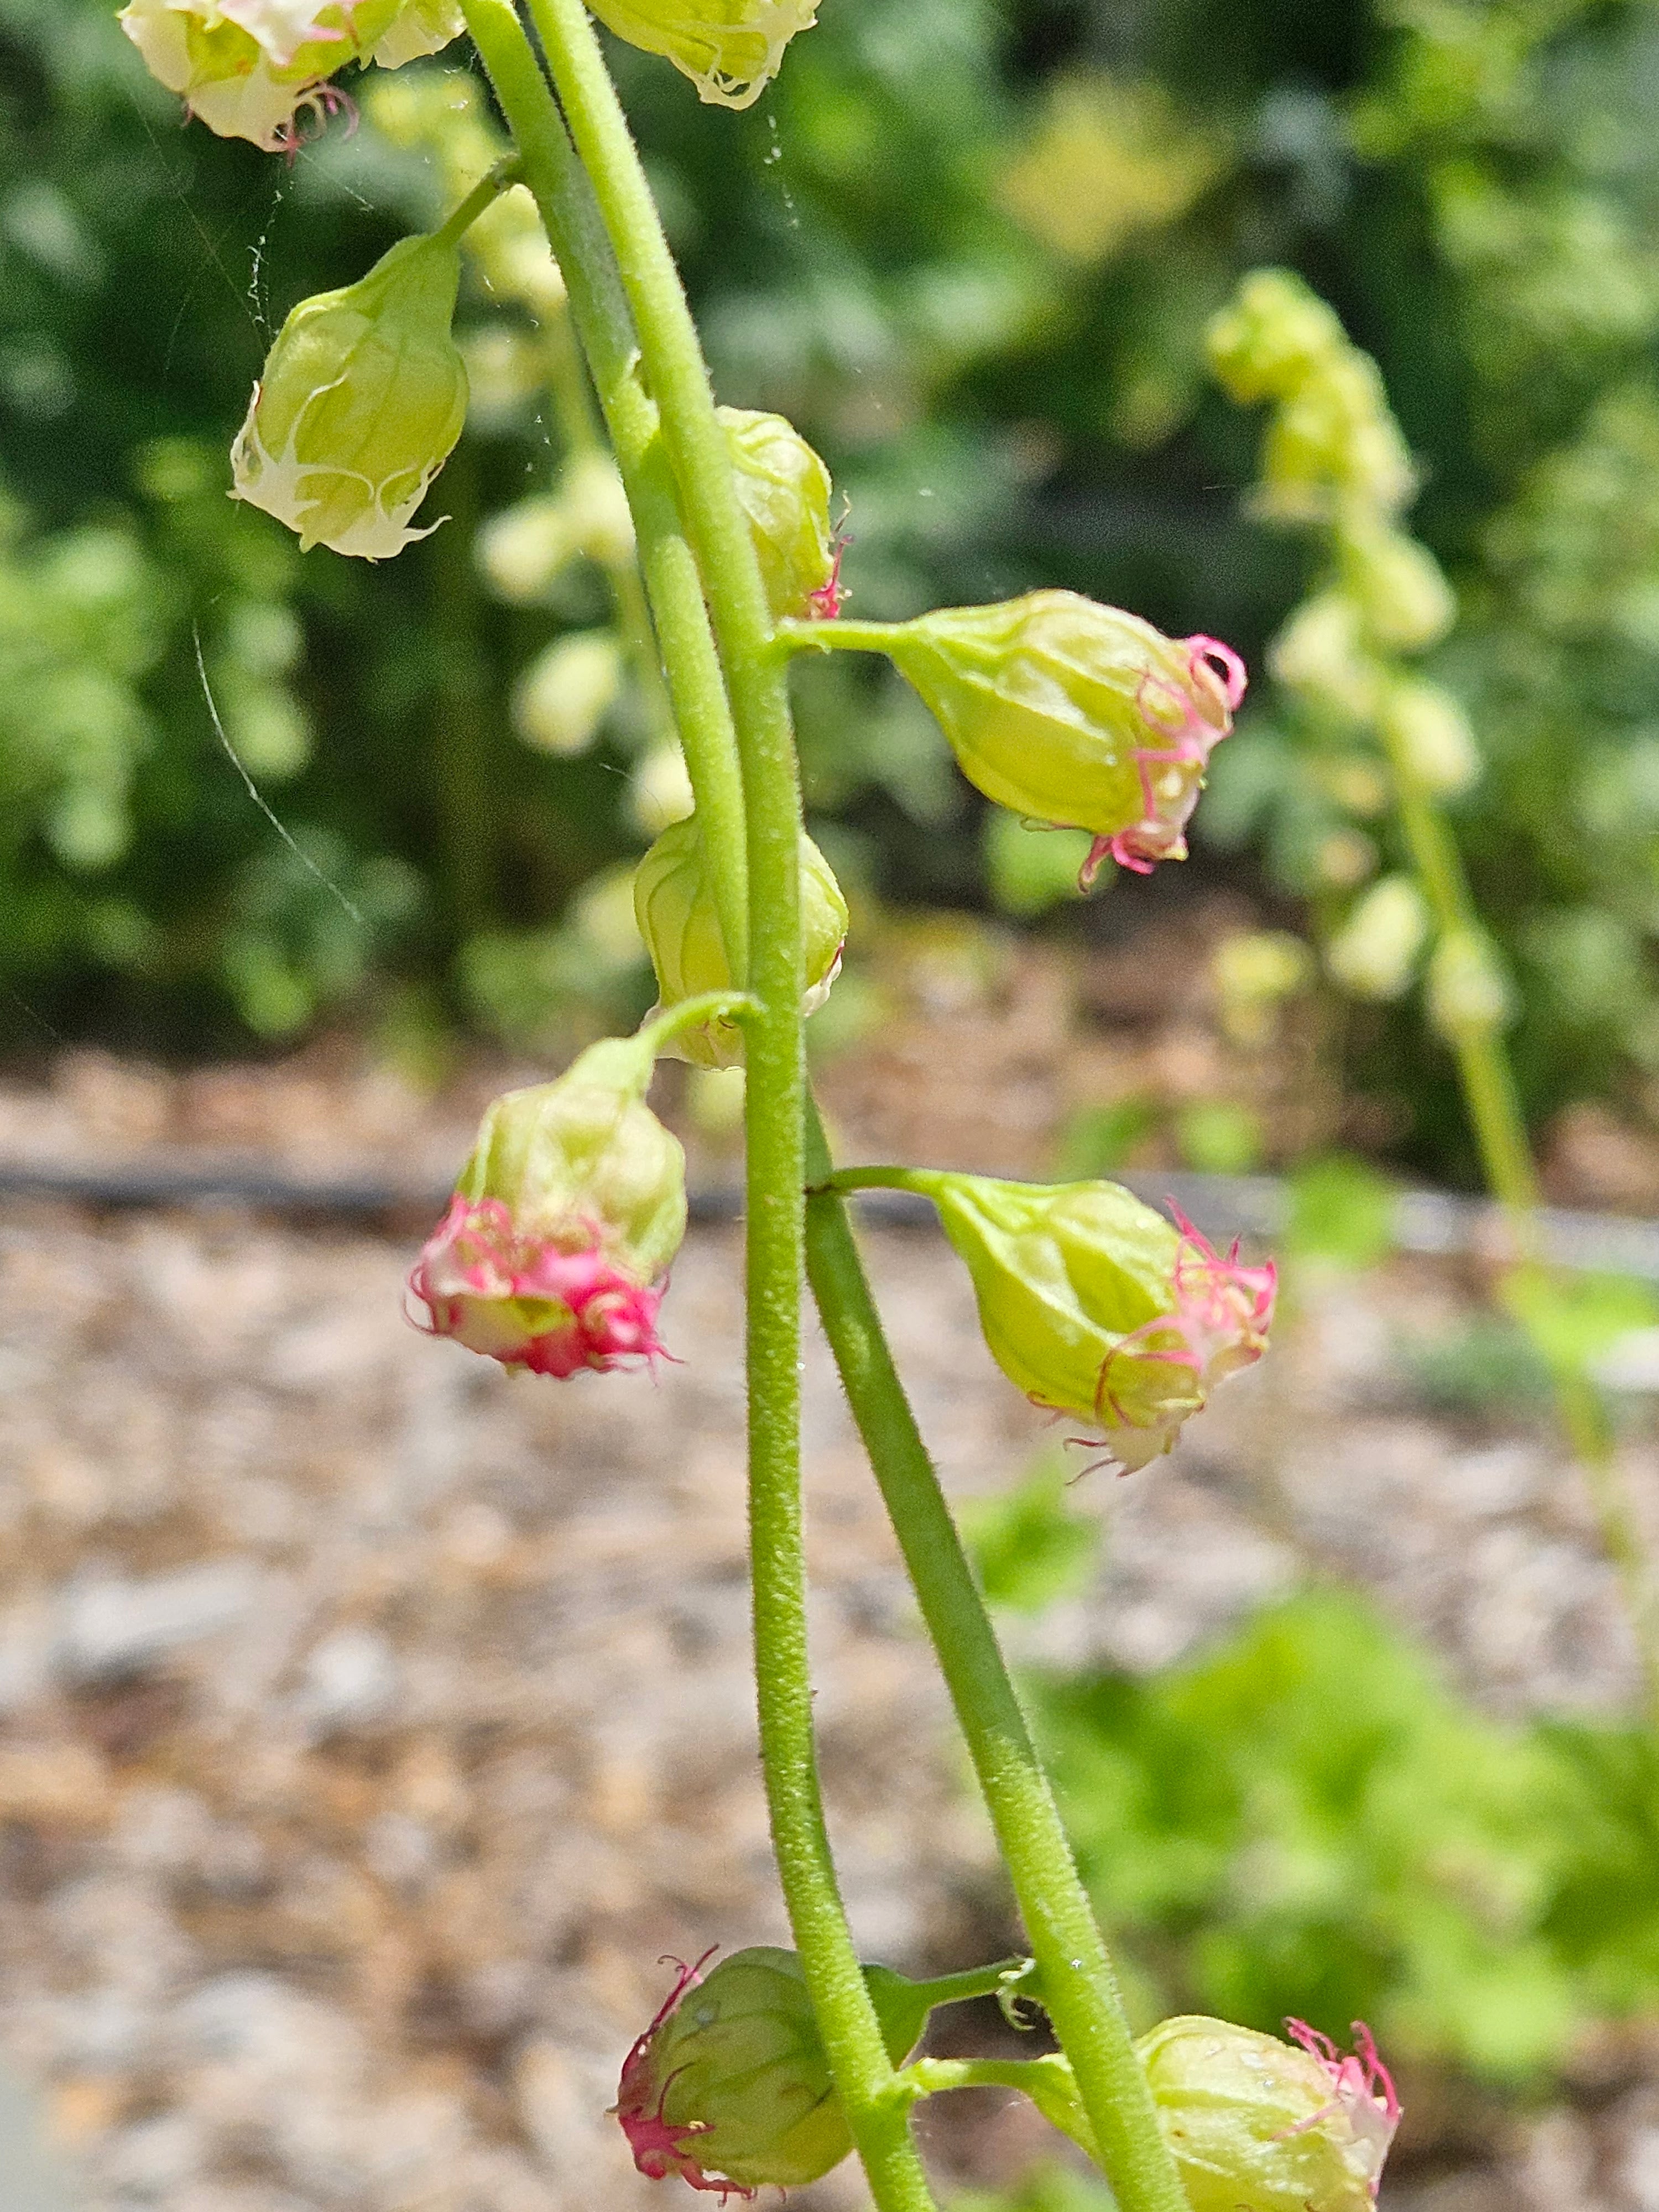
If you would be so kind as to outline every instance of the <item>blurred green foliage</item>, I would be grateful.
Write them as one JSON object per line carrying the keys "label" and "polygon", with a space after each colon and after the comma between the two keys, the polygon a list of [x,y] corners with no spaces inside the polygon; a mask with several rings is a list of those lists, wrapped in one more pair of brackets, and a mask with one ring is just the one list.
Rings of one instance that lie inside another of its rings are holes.
{"label": "blurred green foliage", "polygon": [[1534,2081],[1563,2059],[1577,2034],[1595,2019],[1655,2009],[1659,1978],[1659,1751],[1643,1732],[1554,1721],[1511,1728],[1479,1715],[1439,1683],[1422,1655],[1357,1595],[1314,1589],[1268,1610],[1209,1653],[1147,1679],[1105,1673],[1036,1679],[1027,1686],[1091,1891],[1117,1941],[1141,2024],[1170,2011],[1207,2011],[1272,2032],[1291,2013],[1334,2030],[1366,2018],[1392,2057],[1451,2065],[1501,2085]]}
{"label": "blurred green foliage", "polygon": [[[1254,659],[1303,590],[1303,555],[1243,511],[1257,432],[1205,382],[1201,331],[1243,269],[1270,260],[1301,269],[1381,363],[1425,481],[1413,522],[1453,575],[1466,617],[1432,666],[1474,715],[1490,769],[1457,812],[1483,902],[1521,974],[1522,1079],[1536,1110],[1595,1086],[1638,1102],[1659,1064],[1650,937],[1659,923],[1659,390],[1655,384],[1659,16],[1635,0],[1167,1],[1127,11],[1091,0],[830,0],[766,99],[744,116],[703,108],[672,70],[625,50],[617,59],[726,400],[787,412],[823,452],[848,502],[847,575],[859,613],[884,616],[1059,582],[1235,641]],[[613,619],[601,567],[579,558],[526,599],[501,594],[472,557],[479,526],[557,480],[560,436],[525,312],[474,281],[463,319],[476,394],[469,434],[430,502],[447,527],[381,568],[297,554],[278,526],[222,503],[224,454],[271,333],[295,298],[350,278],[443,198],[434,159],[374,130],[332,131],[289,166],[179,124],[98,0],[0,0],[0,551],[4,1025],[17,1049],[47,1026],[196,1050],[415,1004],[526,1036],[637,1011],[647,990],[636,955],[585,937],[575,902],[661,825],[648,707],[624,692],[583,724],[584,750],[539,750],[514,727],[514,683],[560,638]],[[995,826],[987,832],[926,717],[881,669],[836,658],[799,678],[808,798],[886,896],[1040,915],[1073,932],[1116,928],[1128,898],[1180,897],[1218,872],[1305,897],[1308,854],[1340,828],[1357,880],[1385,860],[1359,789],[1291,777],[1268,685],[1218,762],[1188,880],[1074,904],[1066,842]],[[1395,1009],[1355,1018],[1346,1051],[1359,1080],[1397,1103],[1407,1156],[1442,1169],[1462,1164],[1461,1121],[1443,1054]],[[1249,1131],[1195,1123],[1182,1141],[1193,1160],[1246,1162]],[[292,835],[297,858],[251,799],[238,760]]]}

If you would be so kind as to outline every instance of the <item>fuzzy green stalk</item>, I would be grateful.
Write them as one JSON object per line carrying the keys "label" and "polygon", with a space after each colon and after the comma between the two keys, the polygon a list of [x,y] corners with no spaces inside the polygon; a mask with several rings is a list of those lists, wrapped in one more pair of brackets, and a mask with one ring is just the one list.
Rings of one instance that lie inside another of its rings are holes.
{"label": "fuzzy green stalk", "polygon": [[[1637,1649],[1649,1723],[1659,1732],[1659,1601],[1634,1504],[1620,1465],[1614,1437],[1598,1391],[1578,1368],[1561,1361],[1529,1330],[1551,1375],[1558,1415],[1571,1449],[1583,1471],[1604,1551],[1618,1577]],[[1522,1282],[1546,1283],[1553,1273],[1543,1257],[1539,1214],[1542,1194],[1509,1056],[1498,1030],[1486,1030],[1453,1041],[1461,1084],[1488,1187],[1506,1213],[1516,1249],[1514,1272]],[[1400,819],[1416,875],[1431,911],[1437,935],[1469,925],[1477,918],[1475,903],[1455,837],[1408,750],[1386,724],[1378,731],[1389,763]]]}
{"label": "fuzzy green stalk", "polygon": [[1036,1965],[1030,1992],[1045,2008],[1072,2068],[1103,2166],[1123,2212],[1185,2212],[1186,2199],[1159,2126],[1106,1946],[1083,1884],[1049,1784],[943,1492],[887,1345],[842,1198],[823,1187],[834,1168],[816,1116],[809,1137],[808,1270],[819,1311],[895,1530],[998,1837]]}
{"label": "fuzzy green stalk", "polygon": [[741,980],[747,968],[747,872],[743,788],[721,669],[708,629],[697,564],[681,520],[677,486],[659,433],[658,410],[638,376],[640,343],[599,210],[512,0],[462,0],[466,25],[485,67],[566,283],[571,317],[591,374],[634,517],[640,563],[675,718],[697,800],[706,848],[716,853],[715,895],[731,973]]}
{"label": "fuzzy green stalk", "polygon": [[[646,181],[596,40],[581,7],[554,0],[532,12],[622,278],[643,373],[672,464],[729,692],[747,813],[745,850],[750,920],[746,977],[755,1002],[746,1024],[750,1496],[757,1698],[763,1765],[781,1887],[836,2089],[880,2212],[930,2212],[930,2194],[845,1918],[823,1819],[813,1734],[800,1498],[799,1376],[805,1069],[800,1012],[799,790],[784,672],[772,658],[769,613],[696,337]],[[732,881],[723,849],[715,848],[715,883]],[[699,773],[689,731],[685,748],[696,789]],[[664,634],[663,650],[672,678],[675,648]],[[468,20],[487,0],[467,0]]]}

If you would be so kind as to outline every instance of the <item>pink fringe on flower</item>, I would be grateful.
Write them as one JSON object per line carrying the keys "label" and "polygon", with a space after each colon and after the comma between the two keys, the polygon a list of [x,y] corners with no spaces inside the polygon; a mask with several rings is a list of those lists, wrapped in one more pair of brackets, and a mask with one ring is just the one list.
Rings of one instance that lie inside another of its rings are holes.
{"label": "pink fringe on flower", "polygon": [[[576,1251],[519,1233],[506,1204],[492,1198],[471,1202],[457,1192],[444,1218],[424,1247],[408,1279],[413,1322],[427,1334],[454,1336],[507,1364],[564,1378],[588,1368],[604,1373],[632,1360],[665,1356],[654,1328],[664,1287],[641,1285],[605,1260],[596,1237]],[[553,1303],[567,1309],[567,1319],[533,1334],[514,1334],[510,1307],[520,1300]]]}
{"label": "pink fringe on flower", "polygon": [[[1241,1263],[1237,1238],[1224,1258],[1171,1200],[1168,1204],[1181,1235],[1171,1278],[1176,1306],[1125,1335],[1103,1361],[1097,1389],[1095,1412],[1111,1443],[1117,1434],[1110,1455],[1126,1473],[1144,1462],[1123,1448],[1129,1432],[1166,1432],[1170,1440],[1188,1414],[1201,1408],[1216,1382],[1260,1358],[1266,1346],[1276,1297],[1276,1267],[1271,1261],[1254,1267]],[[1186,1389],[1172,1395],[1153,1420],[1136,1420],[1113,1382],[1113,1370],[1121,1360],[1184,1369],[1191,1380]]]}
{"label": "pink fringe on flower", "polygon": [[690,1966],[677,1960],[662,1962],[678,1966],[678,1978],[655,2016],[630,2049],[623,2066],[617,2105],[611,2109],[626,2135],[636,2168],[645,2177],[657,2181],[675,2174],[697,2191],[750,2200],[757,2191],[705,2172],[686,2146],[712,2130],[708,2122],[676,2124],[666,2122],[664,2108],[672,2075],[658,2087],[647,2057],[658,2031],[678,2007],[688,1989],[699,1982],[702,1970],[718,1947],[713,1947]]}
{"label": "pink fringe on flower", "polygon": [[1299,2134],[1340,2113],[1346,2118],[1355,2139],[1366,2150],[1370,2194],[1376,2197],[1384,2162],[1402,2112],[1390,2073],[1381,2059],[1370,2029],[1362,2021],[1351,2024],[1357,2046],[1354,2053],[1342,2057],[1330,2039],[1300,2020],[1287,2018],[1285,2025],[1291,2039],[1318,2061],[1330,2078],[1334,2094],[1330,2104],[1284,2132]]}
{"label": "pink fringe on flower", "polygon": [[[1231,731],[1232,714],[1243,699],[1248,678],[1243,660],[1230,647],[1201,633],[1185,640],[1188,685],[1184,688],[1148,672],[1142,679],[1137,700],[1142,718],[1164,743],[1136,748],[1131,755],[1140,780],[1143,818],[1110,836],[1097,836],[1079,874],[1079,887],[1086,892],[1107,857],[1132,872],[1147,875],[1159,860],[1186,858],[1185,827],[1196,802],[1201,774],[1216,744]],[[1154,779],[1174,769],[1178,787],[1173,793],[1160,792]],[[1196,768],[1200,775],[1189,778],[1180,772]],[[1203,710],[1206,697],[1218,720]]]}
{"label": "pink fringe on flower", "polygon": [[343,113],[347,118],[345,137],[354,137],[359,124],[359,112],[352,97],[325,79],[306,89],[298,98],[292,115],[276,127],[266,150],[283,152],[291,167],[301,147],[321,135],[334,115]]}

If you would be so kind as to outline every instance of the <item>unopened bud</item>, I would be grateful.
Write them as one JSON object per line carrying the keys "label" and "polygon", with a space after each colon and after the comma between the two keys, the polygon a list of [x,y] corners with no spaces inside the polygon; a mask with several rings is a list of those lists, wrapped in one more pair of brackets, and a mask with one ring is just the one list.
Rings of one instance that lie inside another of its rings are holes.
{"label": "unopened bud", "polygon": [[1243,664],[1229,647],[1203,635],[1173,641],[1139,617],[1062,590],[1042,590],[1000,605],[936,611],[892,629],[882,645],[939,721],[968,779],[995,802],[1035,821],[1090,830],[1097,842],[1083,874],[1085,884],[1105,857],[1143,874],[1158,860],[1186,856],[1185,833],[1213,746],[1227,734],[1247,682]]}
{"label": "unopened bud", "polygon": [[1269,268],[1253,272],[1243,278],[1232,301],[1212,319],[1206,337],[1212,370],[1231,394],[1241,403],[1288,398],[1320,366],[1343,352],[1347,341],[1334,311],[1291,271]]}
{"label": "unopened bud", "polygon": [[[665,829],[641,861],[635,880],[635,915],[657,976],[660,1006],[666,1010],[690,998],[732,988],[732,977],[696,814]],[[848,919],[847,905],[832,871],[815,844],[802,831],[800,842],[801,915],[805,983],[801,1010],[808,1017],[823,1005],[839,970]],[[706,1068],[734,1066],[744,1056],[740,1030],[733,1021],[718,1020],[682,1033],[665,1051]]]}
{"label": "unopened bud", "polygon": [[256,505],[297,531],[305,550],[321,542],[340,553],[373,559],[387,557],[436,526],[414,530],[409,521],[460,434],[468,399],[465,366],[450,333],[460,270],[456,246],[436,235],[402,240],[356,284],[304,301],[290,313],[273,346],[232,453],[234,497]]}
{"label": "unopened bud", "polygon": [[552,494],[538,494],[525,498],[490,517],[476,535],[475,556],[481,571],[497,596],[513,605],[529,605],[544,596],[577,552],[562,502]]}
{"label": "unopened bud", "polygon": [[[655,2019],[631,2048],[623,2069],[616,2112],[640,2172],[654,2180],[678,2175],[699,2191],[752,2198],[760,2188],[802,2186],[828,2173],[853,2148],[853,2137],[836,2096],[800,1963],[793,1952],[756,1946],[733,1954],[702,1977],[702,1962],[684,1969]],[[920,2038],[929,2008],[926,1994],[886,1968],[866,1966],[863,1972],[890,2060],[900,2063]]]}
{"label": "unopened bud", "polygon": [[840,611],[839,557],[830,520],[831,480],[823,460],[784,416],[722,406],[718,411],[733,466],[735,489],[747,518],[773,617],[834,617]]}
{"label": "unopened bud", "polygon": [[1345,593],[1333,591],[1318,594],[1298,605],[1269,648],[1269,668],[1276,680],[1314,707],[1339,720],[1363,722],[1374,717],[1382,700],[1384,679],[1382,667],[1364,652],[1358,611]]}
{"label": "unopened bud", "polygon": [[1266,514],[1289,521],[1326,521],[1353,508],[1391,514],[1409,501],[1416,481],[1407,449],[1389,407],[1380,374],[1370,357],[1351,349],[1322,363],[1277,410],[1264,441],[1259,503]]}
{"label": "unopened bud", "polygon": [[1462,925],[1443,933],[1431,957],[1427,981],[1427,1004],[1431,1022],[1438,1034],[1452,1045],[1475,1042],[1505,1028],[1514,1016],[1513,994],[1500,959],[1488,936],[1475,925]]}
{"label": "unopened bud", "polygon": [[512,703],[514,722],[524,739],[538,750],[564,758],[584,752],[622,692],[624,659],[617,639],[608,629],[574,633],[556,640],[535,659],[514,687]]}
{"label": "unopened bud", "polygon": [[465,25],[459,0],[404,0],[389,29],[374,44],[372,58],[378,66],[396,70],[407,62],[435,53],[462,34]]}
{"label": "unopened bud", "polygon": [[1237,1244],[1223,1257],[1178,1211],[1175,1225],[1120,1187],[1104,1181],[1042,1187],[937,1171],[882,1171],[933,1199],[950,1241],[969,1268],[987,1345],[1004,1373],[1036,1403],[1090,1422],[1103,1438],[1109,1459],[1130,1473],[1170,1448],[1184,1419],[1201,1408],[1218,1380],[1257,1359],[1265,1349],[1275,1298],[1276,1269],[1242,1264]]}
{"label": "unopened bud", "polygon": [[631,513],[619,472],[612,460],[601,453],[573,457],[563,472],[558,494],[574,541],[583,555],[601,566],[614,567],[632,559],[635,547]]}
{"label": "unopened bud", "polygon": [[1379,726],[1386,740],[1402,755],[1411,771],[1427,789],[1437,795],[1453,796],[1470,787],[1480,777],[1482,764],[1475,736],[1459,702],[1441,686],[1419,679],[1401,679],[1389,683],[1379,712]]}
{"label": "unopened bud", "polygon": [[557,1081],[508,1092],[490,1105],[445,1217],[427,1243],[409,1279],[410,1318],[427,1333],[450,1337],[507,1365],[563,1377],[590,1368],[602,1372],[661,1352],[654,1326],[669,1266],[684,1237],[686,1214],[683,1150],[644,1103],[654,1065],[651,1048],[636,1039],[609,1039],[588,1049]]}
{"label": "unopened bud", "polygon": [[1425,900],[1415,883],[1407,877],[1391,876],[1376,884],[1358,901],[1325,949],[1326,965],[1333,977],[1352,997],[1384,1002],[1400,998],[1411,982],[1429,929],[1430,918]]}
{"label": "unopened bud", "polygon": [[1192,2212],[1370,2212],[1401,2112],[1393,2083],[1363,2022],[1354,2024],[1358,2055],[1340,2058],[1328,2040],[1298,2021],[1285,2023],[1296,2045],[1217,2019],[1182,2015],[1164,2021],[1139,2039],[1135,2047]]}
{"label": "unopened bud", "polygon": [[1425,547],[1398,530],[1381,526],[1343,531],[1340,542],[1345,586],[1357,605],[1369,642],[1392,651],[1418,652],[1437,642],[1454,626],[1457,603],[1440,566]]}
{"label": "unopened bud", "polygon": [[641,50],[664,56],[693,82],[702,101],[741,110],[751,105],[778,71],[787,40],[815,22],[817,0],[594,0],[593,13],[617,36]]}
{"label": "unopened bud", "polygon": [[1237,931],[1224,938],[1212,956],[1211,971],[1221,1025],[1230,1040],[1245,1049],[1258,1049],[1271,1040],[1278,1007],[1305,983],[1312,964],[1309,948],[1300,939],[1283,931]]}

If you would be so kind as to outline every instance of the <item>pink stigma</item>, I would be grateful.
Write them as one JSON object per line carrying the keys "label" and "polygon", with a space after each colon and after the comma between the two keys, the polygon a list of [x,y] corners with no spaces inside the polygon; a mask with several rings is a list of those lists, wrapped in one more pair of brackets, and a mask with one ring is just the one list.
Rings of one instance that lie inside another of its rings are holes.
{"label": "pink stigma", "polygon": [[714,1954],[715,1945],[690,1966],[678,1960],[664,1961],[678,1966],[678,1978],[655,2016],[629,2051],[620,2077],[617,2104],[611,2109],[626,2135],[637,2171],[655,2181],[676,2175],[698,2191],[720,2195],[723,2203],[731,2196],[753,2200],[757,2191],[704,2172],[686,2146],[712,2130],[708,2123],[671,2124],[665,2120],[664,2106],[672,2075],[659,2087],[650,2061],[651,2047],[659,2029],[681,2002],[686,1990],[700,1981],[702,1970]]}
{"label": "pink stigma", "polygon": [[1353,2054],[1342,2057],[1330,2039],[1300,2020],[1287,2018],[1284,2025],[1291,2040],[1319,2062],[1331,2081],[1332,2102],[1285,2131],[1286,2135],[1301,2133],[1340,2113],[1346,2119],[1354,2139],[1365,2154],[1370,2191],[1376,2197],[1384,2162],[1402,2111],[1391,2075],[1381,2059],[1369,2027],[1360,2021],[1351,2024],[1357,2047]]}
{"label": "pink stigma", "polygon": [[350,96],[325,79],[302,92],[289,118],[276,127],[267,149],[283,153],[290,167],[302,146],[320,136],[333,116],[343,112],[347,118],[346,137],[355,136],[359,122],[358,108]]}
{"label": "pink stigma", "polygon": [[[548,1238],[520,1234],[508,1208],[499,1200],[469,1200],[458,1192],[408,1277],[411,1321],[426,1334],[452,1336],[508,1365],[564,1379],[586,1369],[605,1373],[634,1361],[666,1356],[654,1329],[665,1285],[643,1285],[605,1258],[591,1225],[575,1224],[586,1242],[569,1251]],[[519,1307],[521,1301],[563,1308],[563,1316],[533,1330]]]}
{"label": "pink stigma", "polygon": [[841,582],[841,570],[848,541],[839,538],[836,541],[831,575],[826,582],[808,595],[811,619],[832,620],[837,618],[848,595]]}

